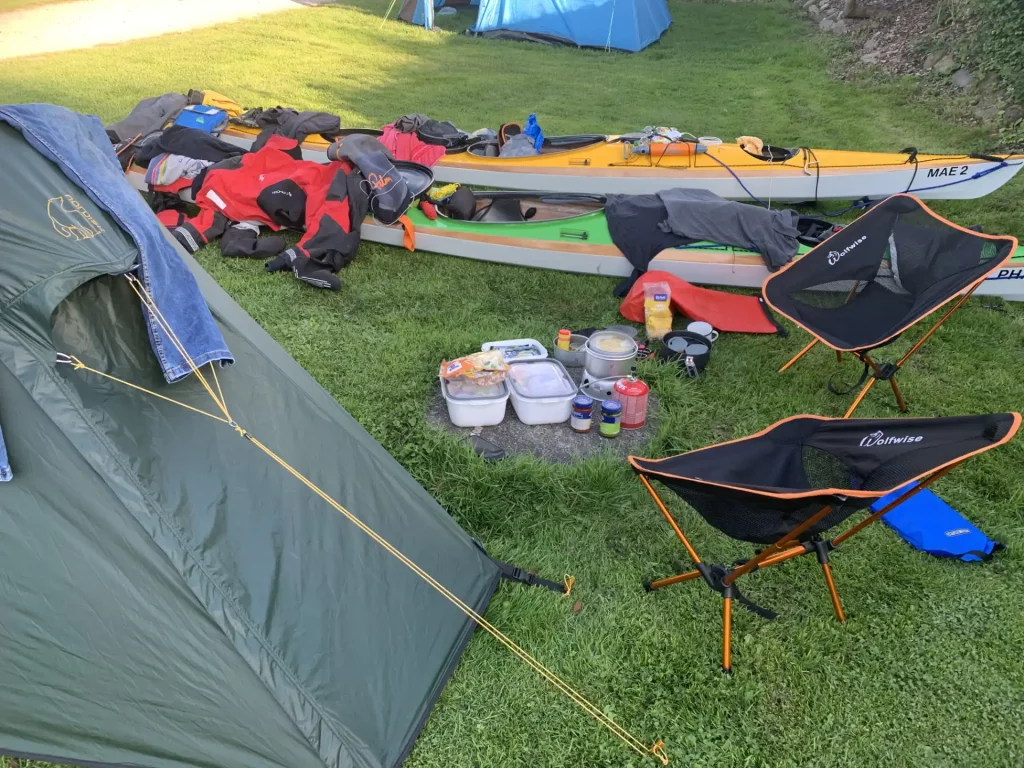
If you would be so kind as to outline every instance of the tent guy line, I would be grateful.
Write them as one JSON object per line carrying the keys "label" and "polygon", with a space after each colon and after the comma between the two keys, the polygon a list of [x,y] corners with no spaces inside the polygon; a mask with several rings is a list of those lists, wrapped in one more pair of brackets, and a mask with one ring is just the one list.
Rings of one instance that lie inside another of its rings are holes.
{"label": "tent guy line", "polygon": [[228,425],[348,520],[445,598],[583,710],[615,735],[628,747],[642,756],[652,756],[667,767],[669,760],[663,741],[659,740],[648,747],[526,651],[379,534],[231,418],[213,363],[211,369],[217,393],[197,366],[145,287],[133,274],[124,275],[143,305],[183,357],[193,373],[224,415],[219,416],[90,367],[75,356],[59,352],[56,363],[70,365],[73,370],[91,373],[161,399]]}

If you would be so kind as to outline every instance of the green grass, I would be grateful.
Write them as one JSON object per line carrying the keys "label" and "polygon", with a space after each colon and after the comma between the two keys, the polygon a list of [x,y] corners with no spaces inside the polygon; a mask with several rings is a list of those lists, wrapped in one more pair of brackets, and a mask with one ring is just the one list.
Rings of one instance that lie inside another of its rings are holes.
{"label": "green grass", "polygon": [[74,0],[0,0],[0,13],[34,7],[64,2],[70,2]]}
{"label": "green grass", "polygon": [[[313,291],[282,275],[266,276],[258,263],[224,260],[213,246],[198,254],[202,264],[495,555],[556,577],[572,572],[583,611],[545,591],[504,586],[487,616],[645,741],[664,738],[676,766],[925,766],[1018,766],[1024,763],[1024,497],[1022,440],[967,463],[937,486],[942,495],[1010,548],[988,566],[945,562],[913,551],[880,525],[853,539],[834,559],[835,577],[850,616],[846,627],[835,623],[817,565],[809,558],[752,576],[745,591],[782,615],[771,624],[739,609],[735,616],[735,676],[719,674],[720,603],[708,589],[692,583],[645,595],[639,582],[679,570],[685,554],[624,463],[600,458],[565,467],[523,458],[485,465],[456,440],[428,428],[423,414],[439,360],[498,337],[552,338],[555,329],[616,322],[614,280],[512,268],[364,244],[337,294]],[[874,149],[984,149],[991,139],[980,130],[945,124],[912,82],[836,82],[827,77],[828,52],[778,5],[673,3],[674,26],[661,42],[637,56],[606,54],[473,39],[393,24],[380,28],[381,2],[300,10],[215,29],[90,51],[13,61],[0,64],[0,93],[13,100],[45,100],[116,119],[142,97],[173,89],[214,88],[250,105],[284,104],[339,112],[347,125],[380,124],[404,112],[422,111],[472,129],[537,112],[548,132],[620,131],[657,122],[729,139],[750,132],[777,143]],[[475,638],[407,764],[416,768],[459,766],[616,768],[652,764],[631,754],[483,633]],[[840,416],[848,401],[824,390],[835,359],[819,348],[786,375],[773,372],[806,341],[798,332],[787,338],[724,335],[703,380],[682,380],[652,364],[642,369],[666,411],[647,454],[676,452],[749,433],[797,412]],[[914,415],[962,414],[1018,408],[1024,403],[1024,307],[992,311],[976,298],[924,347],[900,378]],[[984,200],[935,206],[963,223],[1024,235],[1020,181]],[[731,562],[750,550],[718,535],[682,504],[671,504],[706,559]],[[878,387],[857,415],[897,416],[890,395]]]}

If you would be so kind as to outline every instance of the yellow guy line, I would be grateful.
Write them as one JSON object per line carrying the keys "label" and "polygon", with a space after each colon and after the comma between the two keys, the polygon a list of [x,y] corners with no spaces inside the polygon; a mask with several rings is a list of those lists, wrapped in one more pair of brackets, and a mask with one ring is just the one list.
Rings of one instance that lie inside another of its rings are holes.
{"label": "yellow guy line", "polygon": [[229,425],[309,489],[422,579],[519,658],[637,753],[656,757],[663,765],[669,765],[669,760],[662,740],[649,747],[627,731],[478,613],[380,535],[278,455],[231,419],[215,369],[211,368],[217,389],[215,393],[174,332],[145,288],[134,276],[128,275],[129,281],[142,302],[187,362],[208,393],[223,413],[224,417],[202,410],[89,367],[73,356],[59,354],[58,362],[72,365],[74,370],[84,370]]}

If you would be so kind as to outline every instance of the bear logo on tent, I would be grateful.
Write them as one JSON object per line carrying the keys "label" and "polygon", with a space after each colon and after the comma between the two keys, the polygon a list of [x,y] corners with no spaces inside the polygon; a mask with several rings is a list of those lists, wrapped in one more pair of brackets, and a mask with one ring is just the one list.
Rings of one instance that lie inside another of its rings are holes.
{"label": "bear logo on tent", "polygon": [[63,237],[77,241],[87,240],[101,234],[104,230],[96,221],[72,195],[66,194],[52,198],[47,201],[47,214],[55,231]]}

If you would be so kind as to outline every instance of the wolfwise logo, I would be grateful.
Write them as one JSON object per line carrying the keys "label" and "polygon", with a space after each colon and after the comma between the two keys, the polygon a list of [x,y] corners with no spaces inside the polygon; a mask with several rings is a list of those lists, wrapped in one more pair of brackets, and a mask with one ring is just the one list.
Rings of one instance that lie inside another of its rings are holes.
{"label": "wolfwise logo", "polygon": [[924,436],[913,436],[909,435],[897,436],[886,436],[880,429],[863,438],[860,442],[860,447],[868,447],[921,442]]}
{"label": "wolfwise logo", "polygon": [[66,194],[52,198],[47,201],[47,214],[54,230],[64,238],[80,241],[89,239],[101,234],[104,230],[76,199],[70,194]]}
{"label": "wolfwise logo", "polygon": [[866,236],[862,236],[840,251],[833,250],[828,253],[828,261],[829,265],[835,265],[841,258],[849,253],[853,250],[860,244],[866,240]]}

